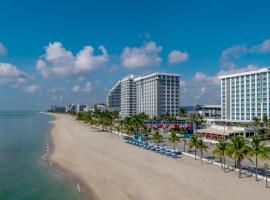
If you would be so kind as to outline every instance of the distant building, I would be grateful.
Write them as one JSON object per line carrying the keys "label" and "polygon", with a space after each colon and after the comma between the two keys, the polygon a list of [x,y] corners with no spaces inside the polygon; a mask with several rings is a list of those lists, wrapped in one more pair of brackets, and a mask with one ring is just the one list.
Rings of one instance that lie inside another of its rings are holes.
{"label": "distant building", "polygon": [[87,112],[91,111],[91,106],[87,105],[84,109],[83,112]]}
{"label": "distant building", "polygon": [[113,110],[115,110],[120,111],[121,105],[121,81],[118,81],[114,87],[110,90],[107,96],[106,103],[108,107],[108,109],[112,111]]}
{"label": "distant building", "polygon": [[220,76],[221,82],[221,113],[222,119],[229,121],[251,121],[254,116],[262,119],[263,115],[270,116],[270,99],[269,95],[270,87],[270,68],[263,68],[258,70],[246,72],[232,74],[228,75]]}
{"label": "distant building", "polygon": [[136,89],[133,75],[131,75],[126,77],[121,80],[121,91],[120,112],[120,116],[123,117],[131,116],[136,114]]}
{"label": "distant building", "polygon": [[98,103],[100,104],[95,104],[92,108],[92,110],[97,109],[101,111],[104,111],[108,109],[107,105],[103,103]]}
{"label": "distant building", "polygon": [[65,112],[65,107],[61,106],[53,105],[51,105],[51,107],[49,111],[52,112]]}
{"label": "distant building", "polygon": [[155,117],[153,116],[159,117],[166,114],[173,116],[177,116],[180,104],[180,77],[178,74],[162,73],[154,73],[149,75],[145,76],[138,77],[134,79],[136,87],[136,112],[139,113],[144,112],[151,117]]}
{"label": "distant building", "polygon": [[84,107],[85,108],[88,106],[84,104],[84,105],[77,104],[76,107],[76,113],[83,112],[84,111]]}
{"label": "distant building", "polygon": [[69,104],[65,106],[65,108],[66,112],[76,112],[76,105],[73,104]]}
{"label": "distant building", "polygon": [[205,105],[197,105],[196,108],[196,112],[200,114],[201,116],[202,114],[205,118],[214,119],[220,119],[221,117],[221,106],[219,105],[209,105],[203,104]]}
{"label": "distant building", "polygon": [[204,116],[206,118],[216,119],[220,119],[221,117],[221,106],[219,105],[213,105],[201,104],[203,105],[189,106],[182,106],[180,107],[186,110],[188,114],[195,113],[197,113]]}

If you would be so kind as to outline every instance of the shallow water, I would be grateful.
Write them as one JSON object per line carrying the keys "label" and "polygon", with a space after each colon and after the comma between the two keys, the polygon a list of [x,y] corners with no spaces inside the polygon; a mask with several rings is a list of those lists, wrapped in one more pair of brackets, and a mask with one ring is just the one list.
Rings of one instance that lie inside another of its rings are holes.
{"label": "shallow water", "polygon": [[76,186],[67,179],[66,174],[57,172],[57,169],[51,170],[46,166],[46,162],[42,161],[41,157],[46,153],[47,146],[49,143],[49,133],[51,126],[49,122],[53,118],[49,116],[32,112],[0,112],[0,200],[46,200],[50,199],[57,200],[72,200],[80,199]]}

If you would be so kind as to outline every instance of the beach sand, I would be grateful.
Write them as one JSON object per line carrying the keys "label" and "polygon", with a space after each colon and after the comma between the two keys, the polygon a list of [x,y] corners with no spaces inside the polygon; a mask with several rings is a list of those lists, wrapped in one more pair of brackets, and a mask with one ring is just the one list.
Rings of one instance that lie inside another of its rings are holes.
{"label": "beach sand", "polygon": [[54,150],[50,156],[50,160],[56,163],[69,171],[76,176],[88,187],[91,192],[92,199],[117,200],[137,199],[140,200],[209,200],[239,200],[243,199],[248,200],[266,200],[270,199],[270,189],[265,188],[265,181],[256,182],[254,177],[248,177],[238,178],[237,172],[231,172],[223,173],[219,167],[205,162],[202,166],[199,161],[186,155],[178,159],[174,159],[124,143],[122,138],[108,132],[100,132],[82,123],[77,122],[72,116],[61,114],[52,114],[56,117],[53,122],[54,126],[52,130],[52,138],[54,145]]}

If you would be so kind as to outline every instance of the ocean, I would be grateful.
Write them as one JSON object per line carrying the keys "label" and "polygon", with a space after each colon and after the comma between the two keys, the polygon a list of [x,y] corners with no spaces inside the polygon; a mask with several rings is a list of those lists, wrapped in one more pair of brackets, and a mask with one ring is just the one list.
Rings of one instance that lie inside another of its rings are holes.
{"label": "ocean", "polygon": [[0,199],[3,200],[75,200],[80,199],[80,195],[75,184],[69,174],[64,172],[61,170],[51,167],[48,161],[45,161],[41,158],[46,158],[47,149],[51,149],[50,142],[50,128],[53,126],[48,122],[52,120],[52,117],[34,112],[0,112]]}

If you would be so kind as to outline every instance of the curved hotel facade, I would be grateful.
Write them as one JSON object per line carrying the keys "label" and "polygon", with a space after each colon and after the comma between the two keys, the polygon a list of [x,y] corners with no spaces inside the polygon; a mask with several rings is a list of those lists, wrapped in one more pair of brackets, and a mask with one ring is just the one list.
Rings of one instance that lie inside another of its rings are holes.
{"label": "curved hotel facade", "polygon": [[[149,75],[137,77],[136,78],[132,75],[126,77],[121,80],[112,88],[107,97],[107,104],[110,109],[117,109],[116,104],[120,112],[120,116],[123,117],[130,116],[134,115],[138,113],[144,112],[151,117],[159,117],[162,115],[167,114],[175,116],[177,115],[180,105],[180,77],[178,74],[164,73],[154,73]],[[119,93],[119,87],[120,89],[120,96]]]}
{"label": "curved hotel facade", "polygon": [[228,75],[220,76],[221,82],[221,115],[223,120],[234,121],[251,121],[254,115],[255,116],[262,119],[263,115],[269,116],[269,102],[270,72],[270,68],[263,68],[258,70],[247,72],[239,73]]}

